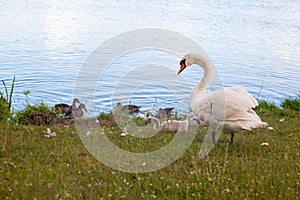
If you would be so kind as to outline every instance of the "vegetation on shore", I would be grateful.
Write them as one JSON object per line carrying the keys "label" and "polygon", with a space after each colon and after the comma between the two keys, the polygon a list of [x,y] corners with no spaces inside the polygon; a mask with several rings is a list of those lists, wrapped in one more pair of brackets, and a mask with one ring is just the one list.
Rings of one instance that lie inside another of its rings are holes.
{"label": "vegetation on shore", "polygon": [[14,88],[15,80],[15,76],[12,81],[12,84],[10,92],[9,92],[7,87],[5,81],[2,80],[2,82],[4,89],[5,93],[0,91],[0,123],[3,122],[7,122],[10,117],[12,117],[12,111],[11,113],[12,105],[12,99]]}
{"label": "vegetation on shore", "polygon": [[[75,125],[61,126],[54,124],[50,125],[51,130],[57,133],[57,137],[47,138],[41,135],[49,125],[38,126],[34,125],[15,124],[14,116],[18,116],[18,112],[10,114],[11,120],[1,120],[0,127],[0,199],[142,199],[263,199],[299,199],[300,186],[300,96],[282,101],[281,108],[262,100],[256,110],[264,122],[265,120],[271,128],[236,134],[234,144],[230,146],[216,145],[206,158],[200,159],[198,155],[201,144],[207,132],[207,128],[199,128],[195,139],[186,152],[176,161],[163,169],[149,173],[127,173],[107,167],[93,157],[83,145],[77,133]],[[174,133],[166,132],[160,132],[153,137],[144,139],[135,138],[130,136],[121,137],[121,130],[115,125],[112,113],[103,113],[97,118],[104,128],[104,134],[116,145],[123,149],[134,152],[148,152],[165,146],[174,137]],[[220,140],[228,140],[228,135],[222,134]],[[38,110],[45,105],[34,105]],[[9,104],[0,101],[1,106]],[[27,113],[27,106],[22,112]],[[4,94],[5,102],[7,97]],[[140,123],[139,119],[135,120]]]}

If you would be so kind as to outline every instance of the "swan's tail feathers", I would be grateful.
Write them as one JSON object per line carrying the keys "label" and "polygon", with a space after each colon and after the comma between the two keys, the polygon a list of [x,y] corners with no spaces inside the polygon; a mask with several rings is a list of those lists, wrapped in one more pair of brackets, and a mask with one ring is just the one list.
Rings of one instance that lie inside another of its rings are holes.
{"label": "swan's tail feathers", "polygon": [[235,132],[239,132],[245,130],[250,131],[254,129],[263,128],[265,128],[268,124],[266,122],[258,121],[227,121],[226,123],[225,121],[224,127],[227,131],[228,130]]}
{"label": "swan's tail feathers", "polygon": [[266,128],[268,124],[265,122],[246,122],[248,123],[242,126],[241,127],[242,130],[251,130],[261,128]]}

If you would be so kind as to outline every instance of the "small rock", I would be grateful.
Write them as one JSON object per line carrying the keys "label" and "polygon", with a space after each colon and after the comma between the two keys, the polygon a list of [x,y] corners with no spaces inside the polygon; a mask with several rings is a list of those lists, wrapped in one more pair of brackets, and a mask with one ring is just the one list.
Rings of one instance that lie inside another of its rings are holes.
{"label": "small rock", "polygon": [[269,130],[274,130],[274,128],[270,126],[266,128]]}

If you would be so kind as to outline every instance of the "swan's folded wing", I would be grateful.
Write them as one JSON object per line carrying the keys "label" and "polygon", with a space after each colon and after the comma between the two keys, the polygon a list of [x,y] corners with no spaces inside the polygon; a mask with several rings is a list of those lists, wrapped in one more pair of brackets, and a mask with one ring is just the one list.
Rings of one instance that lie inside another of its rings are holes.
{"label": "swan's folded wing", "polygon": [[247,105],[247,107],[253,108],[259,105],[258,101],[254,97],[254,96],[249,93],[244,87],[240,86],[233,86],[235,87],[226,88],[225,90],[232,93],[230,94],[236,97],[236,98],[240,98],[241,102],[243,105]]}
{"label": "swan's folded wing", "polygon": [[221,120],[227,119],[239,113],[244,113],[251,112],[250,115],[258,120],[261,120],[257,115],[251,108],[256,107],[258,104],[257,100],[242,87],[240,86],[236,86],[234,87],[220,89],[216,91],[204,94],[196,95],[191,93],[191,98],[190,105],[192,110],[197,116],[200,120],[204,121],[208,121],[212,119]]}
{"label": "swan's folded wing", "polygon": [[242,113],[251,112],[251,116],[252,114],[257,120],[259,119],[260,120],[256,113],[251,109],[255,107],[259,105],[258,104],[257,100],[242,87],[238,86],[234,87],[228,88],[225,89],[226,98],[225,96],[226,112],[226,118],[230,118],[233,115],[237,113]]}
{"label": "swan's folded wing", "polygon": [[257,122],[261,122],[261,120],[259,116],[252,110],[249,110],[245,112],[238,112],[234,113],[226,118],[226,121],[240,121]]}

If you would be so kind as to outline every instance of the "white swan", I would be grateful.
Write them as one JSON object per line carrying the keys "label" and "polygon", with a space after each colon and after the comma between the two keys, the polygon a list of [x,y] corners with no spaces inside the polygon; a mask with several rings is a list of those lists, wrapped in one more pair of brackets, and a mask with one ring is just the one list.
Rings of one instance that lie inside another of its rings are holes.
{"label": "white swan", "polygon": [[222,123],[224,131],[231,131],[231,139],[229,144],[233,143],[234,132],[240,132],[244,130],[251,130],[257,128],[263,128],[267,126],[267,122],[262,122],[260,118],[252,108],[258,106],[258,101],[241,86],[237,86],[221,89],[208,93],[204,93],[212,81],[214,72],[213,67],[209,60],[202,56],[197,54],[189,53],[181,60],[178,75],[188,66],[193,64],[197,64],[204,69],[204,75],[202,79],[192,90],[190,96],[190,107],[195,116],[207,125],[213,125],[212,136],[213,145],[216,143],[215,136],[215,128]]}
{"label": "white swan", "polygon": [[150,116],[147,119],[147,120],[144,125],[146,125],[150,123],[152,123],[155,125],[153,126],[154,130],[158,130],[160,129],[164,131],[168,131],[175,132],[179,131],[180,132],[187,131],[190,124],[191,125],[197,126],[201,124],[199,120],[198,119],[193,117],[189,118],[186,119],[182,121],[178,120],[168,120],[161,123],[160,122],[156,117]]}

